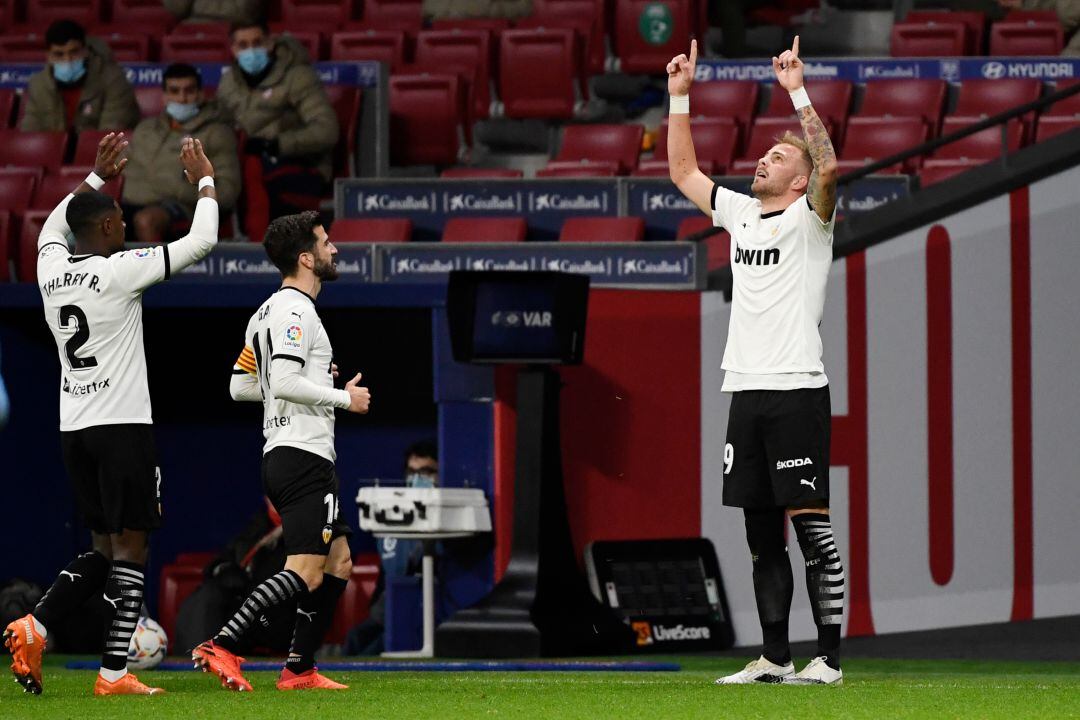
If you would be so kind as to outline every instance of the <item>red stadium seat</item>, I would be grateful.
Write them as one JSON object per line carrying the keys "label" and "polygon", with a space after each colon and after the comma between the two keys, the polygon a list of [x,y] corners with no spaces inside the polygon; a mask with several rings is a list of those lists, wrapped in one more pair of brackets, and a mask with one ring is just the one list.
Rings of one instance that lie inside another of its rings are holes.
{"label": "red stadium seat", "polygon": [[[1064,99],[1054,103],[1042,112],[1053,115],[1080,115],[1080,93],[1076,93]],[[1080,83],[1080,78],[1071,78],[1057,81],[1055,90],[1060,91],[1074,86]]]}
{"label": "red stadium seat", "polygon": [[543,168],[536,171],[536,177],[547,178],[557,177],[566,178],[605,177],[616,177],[619,173],[619,166],[617,162],[611,161],[553,161]]}
{"label": "red stadium seat", "polygon": [[[809,90],[815,111],[821,118],[829,120],[841,131],[847,120],[851,108],[853,89],[851,82],[842,80],[814,82]],[[768,106],[763,114],[764,117],[794,117],[795,113],[789,94],[778,85],[773,85]],[[871,82],[867,86],[875,83]]]}
{"label": "red stadium seat", "polygon": [[527,234],[527,226],[524,218],[517,217],[513,218],[450,218],[444,226],[441,241],[446,242],[516,242],[525,241]]}
{"label": "red stadium seat", "polygon": [[951,160],[931,158],[925,161],[919,173],[919,180],[920,188],[924,188],[942,181],[982,164],[982,160],[955,159]]}
{"label": "red stadium seat", "polygon": [[516,26],[520,28],[552,28],[573,29],[578,36],[578,44],[584,69],[590,75],[603,74],[605,70],[606,52],[604,25],[605,21],[604,4],[601,0],[533,0],[533,16],[521,19]]}
{"label": "red stadium seat", "polygon": [[[92,168],[67,166],[62,168],[60,173],[48,174],[38,183],[32,201],[28,207],[33,210],[51,210],[57,206],[61,200],[74,190],[90,172]],[[102,187],[102,192],[117,198],[121,198],[124,178],[120,177],[110,181]]]}
{"label": "red stadium seat", "polygon": [[40,166],[50,170],[58,168],[63,162],[68,139],[67,132],[27,132],[11,129],[0,130],[0,164],[33,167]]}
{"label": "red stadium seat", "polygon": [[12,63],[23,62],[43,63],[45,58],[44,40],[42,34],[13,34],[0,37],[0,62]]}
{"label": "red stadium seat", "polygon": [[945,104],[948,84],[943,80],[901,79],[889,80],[875,80],[867,83],[859,114],[864,116],[895,117],[919,116],[930,126],[932,135],[936,134]]}
{"label": "red stadium seat", "polygon": [[117,32],[99,33],[94,34],[108,44],[114,60],[121,63],[134,62],[149,62],[155,59],[150,34],[129,34]]}
{"label": "red stadium seat", "polygon": [[16,269],[18,282],[36,282],[37,241],[44,223],[52,210],[28,210],[22,214],[20,225],[18,246],[16,254]]}
{"label": "red stadium seat", "polygon": [[467,70],[471,98],[467,99],[470,119],[489,118],[491,101],[491,72],[492,44],[490,30],[453,30],[445,31],[433,30],[420,32],[417,38],[415,52],[415,62],[431,67],[447,68],[458,67]]}
{"label": "red stadium seat", "polygon": [[984,12],[978,11],[932,10],[914,10],[908,13],[904,22],[925,24],[930,23],[961,23],[965,26],[966,44],[966,55],[981,55],[983,51],[984,40],[986,25],[986,16]]}
{"label": "red stadium seat", "polygon": [[334,221],[330,231],[333,242],[337,243],[346,242],[375,242],[386,243],[407,242],[411,239],[412,231],[412,223],[409,219],[385,218],[339,218]]}
{"label": "red stadium seat", "polygon": [[523,171],[516,169],[506,168],[454,167],[443,170],[440,175],[443,178],[470,179],[514,179],[523,177]]}
{"label": "red stadium seat", "polygon": [[509,19],[492,17],[470,17],[471,18],[435,19],[431,24],[431,28],[438,31],[469,30],[479,30],[488,31],[495,35],[511,28],[511,23]]}
{"label": "red stadium seat", "polygon": [[967,49],[967,30],[963,23],[894,23],[891,35],[891,55],[895,57],[939,57],[962,56]]}
{"label": "red stadium seat", "polygon": [[[725,229],[716,234],[708,237],[705,241],[707,252],[707,270],[711,272],[730,264],[730,235]],[[702,214],[688,217],[681,221],[678,227],[676,238],[681,240],[688,236],[714,227],[711,217]]]}
{"label": "red stadium seat", "polygon": [[229,37],[229,23],[225,22],[209,22],[201,23],[182,23],[174,27],[172,31],[172,35],[182,35],[220,38],[227,41]]}
{"label": "red stadium seat", "polygon": [[462,119],[462,96],[461,83],[457,75],[403,74],[390,77],[391,160],[394,165],[423,164],[452,165],[457,161]]}
{"label": "red stadium seat", "polygon": [[363,0],[363,11],[361,19],[364,28],[403,30],[412,33],[416,33],[421,29],[423,21],[422,4],[421,0]]}
{"label": "red stadium seat", "polygon": [[1035,137],[1036,142],[1040,142],[1054,136],[1080,128],[1080,115],[1064,116],[1056,116],[1044,115],[1039,118],[1037,130]]}
{"label": "red stadium seat", "polygon": [[[755,82],[731,81],[713,81],[694,84],[691,112],[694,116],[701,116],[717,118],[732,118],[745,128],[750,125],[756,109],[759,92],[759,84]],[[788,115],[793,116],[794,112],[789,102]],[[814,88],[819,86],[815,83]]]}
{"label": "red stadium seat", "polygon": [[1019,9],[1007,11],[1004,21],[1008,22],[1059,22],[1058,14],[1053,10],[1026,10]]}
{"label": "red stadium seat", "polygon": [[330,59],[337,61],[377,61],[389,65],[391,72],[397,71],[404,62],[405,35],[403,31],[392,30],[386,31],[370,30],[335,32],[331,37]]}
{"label": "red stadium seat", "polygon": [[310,28],[317,26],[329,29],[341,28],[350,21],[350,3],[339,0],[281,0],[281,22],[295,28],[301,26]]}
{"label": "red stadium seat", "polygon": [[[33,178],[36,183],[40,183],[44,177],[45,173],[45,168],[39,166],[34,167],[0,166],[0,176],[17,176]],[[67,165],[60,170],[63,172]],[[89,168],[84,176],[89,173]]]}
{"label": "red stadium seat", "polygon": [[335,162],[335,176],[356,176],[357,147],[361,110],[362,92],[361,88],[337,85],[329,85],[324,87],[337,116],[339,124],[339,148],[334,154]]}
{"label": "red stadium seat", "polygon": [[0,129],[5,129],[11,127],[15,118],[16,94],[15,90],[11,89],[0,89]]}
{"label": "red stadium seat", "polygon": [[992,24],[990,38],[990,54],[1009,56],[1052,56],[1060,54],[1064,44],[1063,26],[1056,19],[1051,22],[1001,22]]}
{"label": "red stadium seat", "polygon": [[5,210],[0,212],[0,282],[9,282],[12,278],[12,268],[14,257],[12,251],[11,222],[11,213]]}
{"label": "red stadium seat", "polygon": [[100,23],[102,17],[100,0],[36,0],[25,4],[25,24],[29,27],[39,27],[43,29],[55,21],[65,19],[73,20],[84,27],[91,27]]}
{"label": "red stadium seat", "polygon": [[[877,118],[860,116],[851,118],[843,148],[839,156],[842,171],[856,168],[875,160],[887,157],[919,145],[927,140],[929,130],[921,118],[914,117],[898,118]],[[918,165],[914,158],[908,161],[902,169],[899,164],[880,171],[884,173],[893,172],[901,172],[905,169],[912,169]]]}
{"label": "red stadium seat", "polygon": [[612,161],[618,164],[620,174],[626,174],[636,168],[643,135],[643,126],[636,124],[599,124],[595,125],[567,125],[564,130],[561,148],[555,160],[560,161]]}
{"label": "red stadium seat", "polygon": [[134,88],[135,99],[140,108],[142,117],[153,117],[159,115],[163,112],[165,105],[164,96],[162,90],[159,86],[138,86]]}
{"label": "red stadium seat", "polygon": [[[733,160],[738,135],[737,126],[726,120],[711,118],[697,118],[691,121],[691,132],[698,164],[706,174],[723,174]],[[668,165],[667,147],[668,123],[664,119],[659,130],[652,160],[642,161],[639,165],[642,169],[661,166],[666,169]]]}
{"label": "red stadium seat", "polygon": [[627,73],[662,74],[667,63],[677,54],[686,52],[689,47],[691,25],[693,21],[690,0],[667,0],[660,2],[653,0],[620,0],[616,3],[614,41],[616,55],[620,58],[620,70]]}
{"label": "red stadium seat", "polygon": [[573,31],[566,29],[536,29],[532,30],[510,30],[502,34],[500,44],[500,95],[507,118],[545,118],[570,119],[573,115],[576,101],[575,80],[580,72],[575,51],[575,39]]}
{"label": "red stadium seat", "polygon": [[305,49],[311,62],[317,62],[324,59],[322,32],[307,25],[298,27],[296,26],[278,31],[271,27],[271,32],[278,35],[291,37],[301,46]]}
{"label": "red stadium seat", "polygon": [[644,236],[644,220],[640,217],[580,217],[567,219],[562,226],[559,238],[559,242],[637,242],[642,240]]}
{"label": "red stadium seat", "polygon": [[160,56],[163,63],[183,62],[190,63],[227,63],[231,61],[232,57],[228,44],[227,37],[190,34],[179,34],[174,30],[173,34],[163,37]]}
{"label": "red stadium seat", "polygon": [[[102,138],[112,131],[104,130],[85,130],[78,134],[76,141],[72,162],[75,165],[92,166],[95,162],[97,151],[97,147]],[[122,130],[129,140],[132,136],[132,130]]]}
{"label": "red stadium seat", "polygon": [[[949,159],[965,158],[977,160],[987,160],[999,157],[1002,153],[1002,135],[1000,126],[994,126],[943,146],[934,152],[934,157]],[[1009,153],[1017,150],[1023,143],[1024,127],[1017,119],[1007,122],[1006,133],[1006,143]],[[941,131],[943,136],[961,129],[972,124],[969,118],[946,117]]]}
{"label": "red stadium seat", "polygon": [[165,35],[177,22],[177,18],[165,8],[160,0],[112,0],[111,21],[116,24],[122,24],[132,28],[137,28],[155,36]]}
{"label": "red stadium seat", "polygon": [[31,174],[16,174],[0,173],[0,210],[10,211],[20,213],[29,207],[37,186],[37,179]]}
{"label": "red stadium seat", "polygon": [[368,618],[371,598],[374,593],[380,571],[378,556],[372,553],[355,555],[351,576],[335,610],[333,622],[326,636],[326,642],[340,645],[344,643],[348,631]]}
{"label": "red stadium seat", "polygon": [[[758,118],[752,127],[745,149],[740,158],[733,163],[733,169],[752,172],[758,161],[776,142],[777,138],[783,136],[787,130],[802,138],[802,128],[798,120],[794,118]],[[832,134],[832,124],[827,120],[823,120],[827,130]]]}
{"label": "red stadium seat", "polygon": [[1041,93],[1041,81],[1033,79],[1009,78],[967,80],[961,83],[953,115],[974,116],[990,116],[1038,99]]}

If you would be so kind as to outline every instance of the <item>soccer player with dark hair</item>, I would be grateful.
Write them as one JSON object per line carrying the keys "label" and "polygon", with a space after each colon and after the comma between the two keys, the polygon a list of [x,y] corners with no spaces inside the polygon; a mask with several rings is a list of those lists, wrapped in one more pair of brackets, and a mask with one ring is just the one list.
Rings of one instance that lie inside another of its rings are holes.
{"label": "soccer player with dark hair", "polygon": [[[805,137],[786,134],[758,160],[750,197],[722,188],[699,170],[691,137],[688,97],[696,66],[697,46],[693,40],[689,58],[680,54],[667,65],[670,105],[668,144],[670,177],[683,194],[730,232],[733,292],[727,344],[722,364],[726,373],[722,391],[732,393],[725,450],[723,504],[743,509],[753,568],[753,582],[764,643],[763,654],[740,672],[718,679],[719,684],[773,683],[838,684],[842,681],[839,652],[844,590],[844,575],[829,516],[830,398],[819,333],[832,250],[836,203],[837,163],[832,143],[804,88],[798,36],[790,49],[771,60],[780,87],[789,93]],[[802,671],[793,672],[787,630],[794,583],[784,534],[785,516],[791,520],[805,561],[807,586],[818,635],[817,654]]]}
{"label": "soccer player with dark hair", "polygon": [[[143,602],[144,571],[149,533],[161,523],[161,474],[156,459],[143,339],[141,298],[145,290],[205,257],[217,243],[218,210],[214,192],[213,168],[197,140],[186,139],[179,155],[188,182],[198,183],[200,196],[190,234],[169,246],[123,251],[124,225],[117,202],[98,190],[108,180],[122,172],[128,160],[119,158],[128,144],[122,134],[109,133],[100,141],[94,171],[47,217],[38,240],[37,280],[43,301],[46,320],[56,342],[60,360],[60,428],[62,454],[80,513],[92,534],[93,550],[76,557],[59,575],[33,612],[8,624],[4,634],[15,678],[30,693],[42,692],[41,662],[49,626],[75,612],[94,594],[103,592],[107,605],[105,646],[94,694],[160,694],[160,689],[148,687],[127,671],[128,646]],[[75,254],[68,249],[68,235],[75,237]]]}
{"label": "soccer player with dark hair", "polygon": [[331,623],[334,609],[352,571],[348,524],[339,518],[339,481],[334,464],[336,457],[334,438],[335,407],[362,415],[369,410],[370,392],[359,384],[360,372],[340,389],[333,387],[338,373],[329,339],[314,306],[323,283],[337,279],[336,250],[315,211],[275,218],[267,229],[263,247],[282,275],[282,286],[252,315],[246,328],[244,348],[234,367],[230,390],[234,401],[262,401],[265,443],[262,464],[263,490],[281,517],[287,559],[284,569],[258,586],[216,636],[191,651],[196,665],[217,675],[225,688],[238,691],[253,690],[241,671],[242,658],[235,655],[244,638],[266,609],[296,597],[298,603],[292,647],[276,686],[279,690],[347,688],[318,673],[313,657]]}

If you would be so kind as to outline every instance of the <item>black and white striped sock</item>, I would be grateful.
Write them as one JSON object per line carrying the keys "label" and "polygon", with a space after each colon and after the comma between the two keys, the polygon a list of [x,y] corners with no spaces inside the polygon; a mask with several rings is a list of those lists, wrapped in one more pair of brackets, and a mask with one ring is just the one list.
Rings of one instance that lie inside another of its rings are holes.
{"label": "black and white striped sock", "polygon": [[291,570],[284,570],[267,579],[253,590],[237,612],[227,621],[213,641],[231,652],[236,652],[240,646],[244,637],[252,625],[266,609],[287,601],[302,593],[308,592],[306,586],[300,575]]}
{"label": "black and white striped sock", "polygon": [[106,604],[106,632],[100,673],[109,680],[114,681],[125,675],[130,641],[137,624],[143,600],[144,586],[143,565],[125,561],[113,561],[103,594]]}
{"label": "black and white striped sock", "polygon": [[840,632],[844,606],[844,592],[845,576],[839,553],[835,543],[830,517],[824,513],[805,513],[791,517],[805,561],[807,587],[814,618],[818,631],[818,656],[825,656],[827,665],[839,670]]}

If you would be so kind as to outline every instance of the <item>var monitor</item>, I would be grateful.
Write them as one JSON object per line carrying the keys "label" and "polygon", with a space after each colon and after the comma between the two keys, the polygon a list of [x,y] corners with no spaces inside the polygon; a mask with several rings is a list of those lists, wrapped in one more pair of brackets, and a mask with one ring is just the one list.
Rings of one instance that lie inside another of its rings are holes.
{"label": "var monitor", "polygon": [[578,364],[582,361],[589,283],[589,276],[558,272],[490,271],[452,271],[449,278],[447,305],[454,358],[459,362],[494,363]]}

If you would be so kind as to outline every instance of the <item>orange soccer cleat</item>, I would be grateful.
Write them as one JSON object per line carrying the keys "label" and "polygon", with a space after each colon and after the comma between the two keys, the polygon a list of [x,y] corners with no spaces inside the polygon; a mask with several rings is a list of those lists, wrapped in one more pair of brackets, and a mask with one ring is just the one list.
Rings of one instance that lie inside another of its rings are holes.
{"label": "orange soccer cleat", "polygon": [[201,644],[192,650],[192,656],[196,669],[200,669],[204,672],[212,672],[220,678],[223,687],[230,690],[251,692],[253,689],[251,685],[243,676],[241,669],[244,658],[240,657],[210,640]]}
{"label": "orange soccer cleat", "polygon": [[158,695],[166,693],[163,689],[148,686],[142,683],[132,672],[128,672],[113,683],[107,680],[99,674],[95,682],[94,691],[94,696],[117,695]]}
{"label": "orange soccer cleat", "polygon": [[28,614],[8,624],[3,634],[5,646],[12,656],[11,669],[16,681],[23,686],[25,693],[42,694],[42,658],[45,647],[45,639],[35,629],[32,615]]}
{"label": "orange soccer cleat", "polygon": [[348,686],[331,680],[318,673],[318,669],[314,668],[303,673],[297,674],[287,669],[283,670],[276,684],[278,690],[299,690],[314,689],[337,690],[347,690]]}

